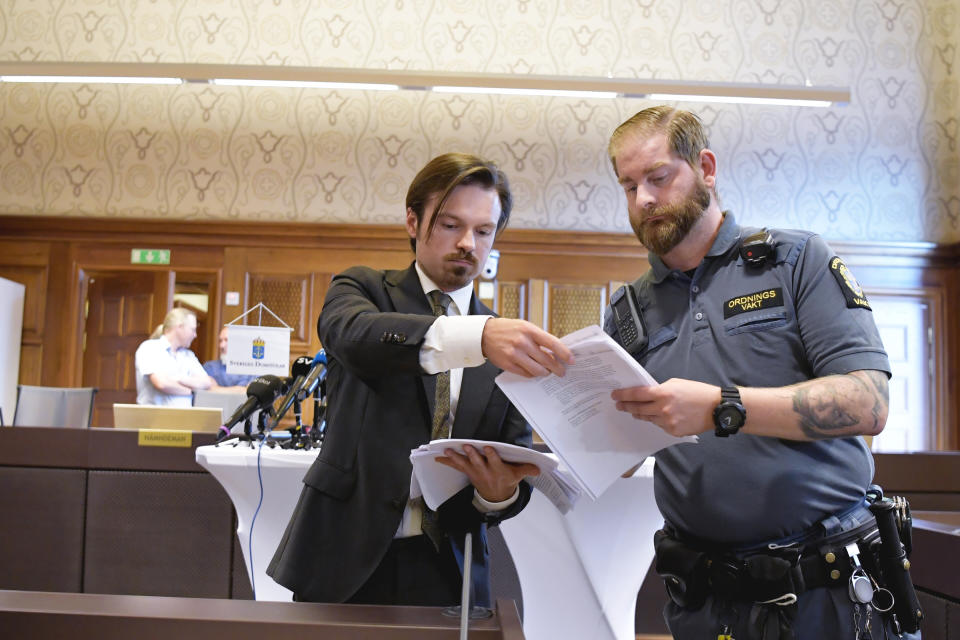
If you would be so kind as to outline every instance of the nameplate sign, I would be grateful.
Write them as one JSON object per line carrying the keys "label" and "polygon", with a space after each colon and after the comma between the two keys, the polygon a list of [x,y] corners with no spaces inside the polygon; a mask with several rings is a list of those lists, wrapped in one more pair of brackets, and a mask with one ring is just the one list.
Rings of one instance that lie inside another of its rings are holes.
{"label": "nameplate sign", "polygon": [[171,447],[175,447],[188,448],[192,446],[192,432],[179,430],[141,429],[138,432],[138,446]]}

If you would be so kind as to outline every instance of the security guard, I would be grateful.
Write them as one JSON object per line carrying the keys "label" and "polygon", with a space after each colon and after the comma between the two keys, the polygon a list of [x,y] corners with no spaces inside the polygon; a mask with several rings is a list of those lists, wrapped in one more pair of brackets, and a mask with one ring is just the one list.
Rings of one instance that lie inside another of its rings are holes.
{"label": "security guard", "polygon": [[655,496],[666,525],[656,536],[657,566],[670,596],[664,615],[674,639],[789,638],[818,640],[893,637],[919,637],[915,593],[880,568],[878,529],[866,496],[874,471],[873,459],[862,436],[879,434],[887,420],[889,365],[865,295],[849,270],[820,237],[809,232],[748,230],[739,226],[731,213],[721,211],[715,191],[718,164],[696,115],[664,106],[637,113],[613,133],[608,152],[626,196],[631,225],[649,254],[651,269],[617,297],[606,315],[605,326],[661,384],[623,389],[613,392],[618,408],[676,435],[699,435],[698,442],[672,446],[656,455]]}

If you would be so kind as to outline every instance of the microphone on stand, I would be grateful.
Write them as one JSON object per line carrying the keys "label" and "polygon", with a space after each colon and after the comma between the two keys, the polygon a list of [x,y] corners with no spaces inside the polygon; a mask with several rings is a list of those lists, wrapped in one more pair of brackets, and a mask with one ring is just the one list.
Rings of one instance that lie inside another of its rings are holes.
{"label": "microphone on stand", "polygon": [[286,394],[280,404],[276,412],[275,418],[269,427],[269,431],[275,428],[285,414],[298,398],[298,393],[310,371],[313,360],[310,356],[301,356],[296,359],[291,367],[291,375],[292,381]]}
{"label": "microphone on stand", "polygon": [[225,424],[221,426],[216,442],[220,442],[235,434],[232,431],[235,425],[247,420],[256,410],[263,410],[271,407],[275,399],[285,389],[285,381],[274,375],[266,375],[255,378],[246,388],[247,400],[235,410],[233,414]]}
{"label": "microphone on stand", "polygon": [[321,441],[325,424],[324,415],[326,410],[325,393],[325,382],[328,372],[326,367],[327,361],[325,353],[322,348],[315,359],[316,364],[305,381],[300,393],[300,398],[305,399],[313,394],[314,399],[313,422],[309,433],[310,441],[317,444]]}
{"label": "microphone on stand", "polygon": [[324,349],[320,349],[314,358],[311,369],[305,379],[298,397],[302,400],[314,393],[320,383],[324,381],[327,375],[327,360]]}
{"label": "microphone on stand", "polygon": [[276,412],[275,418],[269,428],[270,431],[275,428],[291,406],[302,401],[311,391],[303,393],[304,389],[311,386],[315,388],[315,379],[319,376],[325,376],[326,357],[322,348],[313,358],[306,356],[299,357],[292,366],[291,373],[294,379]]}

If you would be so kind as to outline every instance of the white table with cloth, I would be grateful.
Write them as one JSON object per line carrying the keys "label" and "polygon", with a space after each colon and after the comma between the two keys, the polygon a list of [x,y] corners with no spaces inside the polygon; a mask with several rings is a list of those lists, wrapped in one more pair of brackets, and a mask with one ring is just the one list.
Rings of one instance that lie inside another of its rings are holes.
{"label": "white table with cloth", "polygon": [[[636,596],[653,558],[652,535],[663,523],[653,499],[652,465],[647,464],[632,477],[618,479],[596,502],[584,497],[567,514],[561,514],[543,494],[535,490],[527,507],[517,516],[499,525],[517,570],[523,598],[525,636],[532,640],[578,638],[633,640]],[[198,447],[195,459],[221,483],[234,505],[238,520],[238,535],[257,600],[291,601],[292,593],[274,582],[265,572],[299,497],[302,478],[319,451],[290,450],[230,443]],[[260,501],[261,477],[264,497]]]}

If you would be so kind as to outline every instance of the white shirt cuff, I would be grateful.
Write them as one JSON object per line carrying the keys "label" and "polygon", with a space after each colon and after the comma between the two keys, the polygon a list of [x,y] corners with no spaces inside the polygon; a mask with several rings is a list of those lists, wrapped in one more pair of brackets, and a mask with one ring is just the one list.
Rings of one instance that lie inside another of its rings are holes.
{"label": "white shirt cuff", "polygon": [[501,502],[491,502],[484,499],[475,488],[472,504],[480,513],[491,513],[504,510],[513,504],[519,498],[519,485],[511,497]]}
{"label": "white shirt cuff", "polygon": [[466,315],[464,316],[439,316],[427,331],[419,356],[421,366],[425,373],[432,374],[458,368],[481,366],[485,361],[482,351],[482,336],[484,325],[492,316],[482,315]]}

